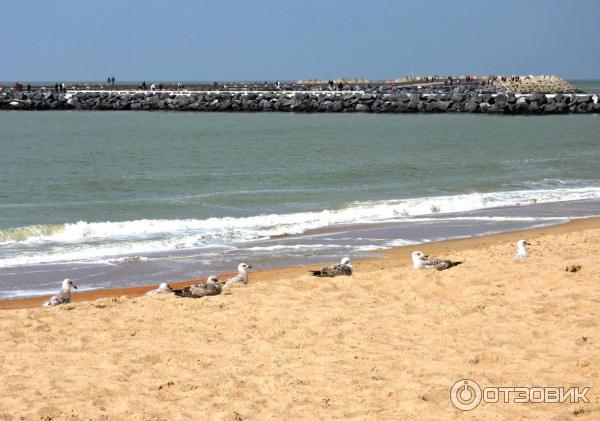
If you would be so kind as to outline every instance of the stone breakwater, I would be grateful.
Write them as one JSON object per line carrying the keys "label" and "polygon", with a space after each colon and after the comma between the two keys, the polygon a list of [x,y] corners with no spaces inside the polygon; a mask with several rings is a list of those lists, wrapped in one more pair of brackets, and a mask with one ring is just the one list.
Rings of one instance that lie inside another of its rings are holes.
{"label": "stone breakwater", "polygon": [[307,113],[326,112],[414,113],[432,113],[451,112],[497,114],[541,114],[600,113],[600,105],[597,95],[556,94],[552,95],[539,94],[521,95],[509,93],[489,93],[452,91],[444,93],[414,93],[316,92],[298,92],[292,93],[270,92],[90,92],[83,91],[60,93],[53,91],[38,91],[34,92],[8,92],[0,97],[0,109],[5,110],[158,110],[224,112],[303,112]]}

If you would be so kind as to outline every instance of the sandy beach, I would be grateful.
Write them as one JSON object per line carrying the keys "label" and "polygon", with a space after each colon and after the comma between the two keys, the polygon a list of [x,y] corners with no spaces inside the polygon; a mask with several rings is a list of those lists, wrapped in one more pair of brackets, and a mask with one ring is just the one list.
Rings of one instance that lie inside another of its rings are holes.
{"label": "sandy beach", "polygon": [[[233,420],[298,419],[367,419],[380,420],[457,418],[482,419],[598,419],[600,415],[600,328],[600,219],[596,218],[540,229],[397,248],[375,258],[355,262],[355,276],[321,279],[309,277],[306,266],[252,273],[248,287],[232,287],[219,296],[196,300],[172,297],[140,297],[149,287],[75,293],[72,303],[51,309],[40,309],[41,298],[0,302],[0,419],[117,419],[140,420],[202,419]],[[590,387],[589,403],[484,403],[469,413],[453,408],[449,398],[452,384],[466,377],[483,386],[537,386]],[[409,253],[416,249],[438,256],[465,261],[462,265],[446,271],[415,271],[410,265]],[[514,262],[515,242],[522,237],[532,242],[527,261]],[[577,273],[565,272],[565,265],[582,265]]]}

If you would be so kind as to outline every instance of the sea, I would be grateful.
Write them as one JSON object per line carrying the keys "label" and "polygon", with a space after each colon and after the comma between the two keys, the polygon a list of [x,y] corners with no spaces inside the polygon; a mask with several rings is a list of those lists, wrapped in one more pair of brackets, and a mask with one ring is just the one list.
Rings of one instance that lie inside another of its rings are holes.
{"label": "sea", "polygon": [[[447,114],[407,114],[399,115],[341,114],[142,112],[0,111],[0,299],[48,294],[57,290],[63,278],[73,278],[82,290],[152,284],[232,272],[242,260],[257,269],[334,262],[345,256],[356,258],[371,256],[391,247],[558,224],[573,219],[600,215],[600,115],[502,116]],[[587,90],[600,88],[598,81],[586,81]]]}

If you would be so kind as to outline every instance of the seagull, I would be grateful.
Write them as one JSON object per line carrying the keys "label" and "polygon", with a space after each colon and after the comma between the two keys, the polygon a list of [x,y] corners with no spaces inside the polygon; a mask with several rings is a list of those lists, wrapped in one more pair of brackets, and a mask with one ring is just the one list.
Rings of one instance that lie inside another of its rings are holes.
{"label": "seagull", "polygon": [[180,290],[175,290],[175,295],[183,297],[199,298],[207,296],[219,295],[223,289],[221,288],[222,282],[215,276],[210,276],[205,283],[200,283],[191,285],[184,288]]}
{"label": "seagull", "polygon": [[330,265],[319,270],[310,271],[312,276],[325,277],[334,277],[342,275],[351,276],[353,272],[353,270],[350,259],[349,257],[344,257],[339,264]]}
{"label": "seagull", "polygon": [[161,283],[157,289],[151,290],[145,293],[144,295],[147,296],[152,296],[160,294],[165,294],[172,293],[173,291],[171,287],[166,283]]}
{"label": "seagull", "polygon": [[449,260],[442,260],[425,255],[420,251],[416,251],[412,253],[412,257],[413,267],[416,269],[436,269],[440,271],[456,266],[462,263],[461,261],[454,262]]}
{"label": "seagull", "polygon": [[240,263],[238,266],[238,275],[227,280],[225,284],[228,285],[241,282],[245,285],[247,285],[249,280],[249,276],[247,270],[252,268],[252,266],[250,266],[245,263]]}
{"label": "seagull", "polygon": [[518,260],[524,259],[528,257],[528,255],[527,251],[525,247],[527,245],[532,245],[525,240],[519,240],[517,243],[517,254],[515,255],[515,259]]}
{"label": "seagull", "polygon": [[47,300],[41,307],[49,307],[56,306],[62,304],[70,303],[71,299],[71,288],[77,289],[77,287],[72,280],[67,278],[63,280],[61,289],[58,293]]}

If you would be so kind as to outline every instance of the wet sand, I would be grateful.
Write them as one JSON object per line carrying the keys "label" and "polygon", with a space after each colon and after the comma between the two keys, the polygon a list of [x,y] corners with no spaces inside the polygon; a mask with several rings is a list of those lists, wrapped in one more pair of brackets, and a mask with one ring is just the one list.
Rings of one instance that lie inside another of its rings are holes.
{"label": "wet sand", "polygon": [[[37,308],[44,298],[1,301],[0,324],[0,419],[201,419],[371,419],[375,420],[460,418],[479,419],[598,419],[600,415],[600,327],[600,218],[589,218],[551,227],[392,249],[375,258],[355,262],[355,276],[322,279],[307,276],[308,266],[253,272],[249,286],[233,287],[219,296],[196,300],[171,297],[138,297],[154,286],[75,293],[73,303],[50,309]],[[485,404],[466,414],[454,408],[449,401],[450,387],[461,378],[470,378],[484,386],[565,386],[591,387],[588,404]],[[443,272],[412,270],[409,254],[417,248],[430,254],[465,261],[462,265]],[[515,242],[522,237],[531,241],[529,260],[514,262]],[[564,272],[565,265],[582,265],[578,273]]]}

